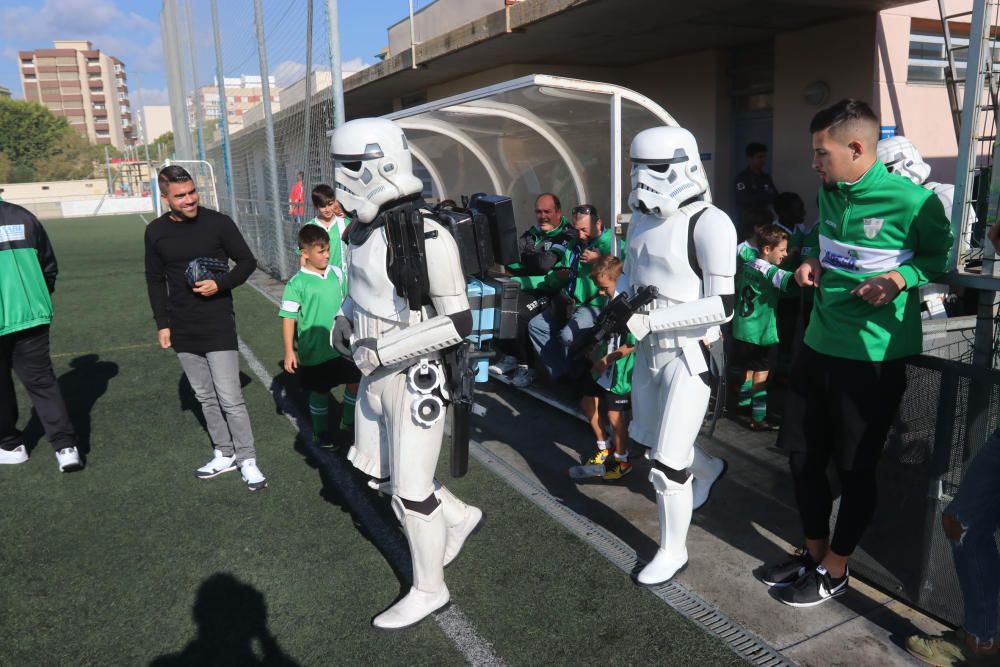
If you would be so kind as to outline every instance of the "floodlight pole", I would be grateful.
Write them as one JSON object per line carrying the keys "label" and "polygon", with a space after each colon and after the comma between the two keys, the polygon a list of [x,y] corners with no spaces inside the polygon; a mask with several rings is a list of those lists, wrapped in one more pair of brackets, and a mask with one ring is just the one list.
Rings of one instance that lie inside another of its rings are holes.
{"label": "floodlight pole", "polygon": [[110,163],[108,150],[107,145],[104,145],[105,162],[106,164],[108,195],[113,195],[112,179]]}
{"label": "floodlight pole", "polygon": [[266,49],[263,20],[262,0],[254,0],[254,10],[262,89],[262,99],[265,123],[265,142],[267,146],[268,168],[270,174],[271,186],[272,210],[276,227],[276,239],[277,247],[275,251],[278,258],[276,262],[279,278],[284,279],[286,275],[285,263],[282,258],[286,247],[284,236],[284,223],[281,213],[281,204],[279,197],[277,163],[271,103]]}
{"label": "floodlight pole", "polygon": [[338,0],[327,0],[327,12],[332,84],[331,98],[332,102],[332,125],[335,129],[345,122],[343,79],[339,33]]}
{"label": "floodlight pole", "polygon": [[225,91],[224,74],[217,4],[217,0],[211,0],[211,11],[216,68],[216,77],[219,99],[219,123],[224,171],[229,198],[230,208],[229,215],[239,225],[239,220],[232,173],[232,165],[228,132],[228,105]]}
{"label": "floodlight pole", "polygon": [[302,156],[303,162],[301,169],[304,173],[303,184],[303,199],[305,199],[305,193],[310,192],[310,171],[309,166],[311,110],[312,80],[312,48],[313,32],[312,28],[313,16],[313,0],[307,0],[306,45],[305,61],[306,67],[304,104],[304,125],[303,152]]}
{"label": "floodlight pole", "polygon": [[198,160],[204,160],[203,128],[201,100],[197,72],[196,50],[194,36],[194,26],[192,18],[191,5],[191,0],[186,0],[185,6],[187,29],[187,37],[190,53],[196,127],[197,149],[197,156]]}

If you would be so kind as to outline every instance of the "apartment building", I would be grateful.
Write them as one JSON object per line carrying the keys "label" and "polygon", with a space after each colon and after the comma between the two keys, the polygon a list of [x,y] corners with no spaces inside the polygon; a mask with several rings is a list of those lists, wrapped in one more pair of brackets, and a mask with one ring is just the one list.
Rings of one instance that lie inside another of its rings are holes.
{"label": "apartment building", "polygon": [[53,48],[19,52],[20,74],[24,99],[41,103],[57,115],[65,117],[73,128],[93,143],[111,145],[119,149],[136,144],[136,131],[131,112],[125,66],[122,61],[93,47],[91,42],[83,40],[56,40]]}
{"label": "apartment building", "polygon": [[[259,75],[242,75],[238,77],[224,77],[224,87],[226,96],[227,124],[230,134],[244,128],[244,114],[254,106],[260,105],[263,95],[262,80]],[[202,117],[206,119],[217,119],[221,117],[221,109],[217,79],[213,79],[213,84],[198,88],[199,101],[202,106]],[[280,109],[280,97],[281,89],[277,88],[274,77],[270,75],[269,80],[270,97],[273,111]],[[194,100],[193,96],[188,96],[187,101],[188,120],[192,128],[196,126]]]}

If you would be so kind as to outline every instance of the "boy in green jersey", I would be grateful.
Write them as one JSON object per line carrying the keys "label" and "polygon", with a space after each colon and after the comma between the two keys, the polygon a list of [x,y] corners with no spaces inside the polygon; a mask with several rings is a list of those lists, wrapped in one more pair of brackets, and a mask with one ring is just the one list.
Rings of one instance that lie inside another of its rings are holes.
{"label": "boy in green jersey", "polygon": [[[341,430],[353,429],[355,406],[360,373],[352,360],[342,357],[330,344],[331,327],[346,293],[345,275],[338,266],[331,262],[331,238],[320,225],[306,224],[299,231],[298,240],[303,266],[288,282],[283,293],[279,314],[282,319],[282,335],[284,347],[283,367],[290,375],[298,372],[301,386],[307,393],[310,414],[315,440],[323,446],[333,443],[328,427],[329,393],[334,386],[346,385],[340,426]],[[296,326],[298,330],[297,352],[295,345]]]}
{"label": "boy in green jersey", "polygon": [[[343,240],[345,232],[351,221],[344,213],[337,199],[335,190],[327,184],[319,184],[312,189],[311,198],[316,211],[316,216],[304,224],[309,225],[317,225],[326,231],[331,239],[329,263],[337,267],[345,277],[347,273],[346,260],[346,244]],[[296,253],[300,255],[300,269],[304,264],[304,260],[301,256],[301,250],[297,248]]]}
{"label": "boy in green jersey", "polygon": [[[623,336],[612,336],[609,340],[599,341],[595,347],[589,382],[583,389],[584,395],[581,400],[581,408],[588,420],[595,435],[597,451],[586,464],[604,464],[606,471],[602,477],[607,480],[620,479],[631,471],[628,449],[627,413],[631,406],[631,379],[634,360],[635,338],[630,333]],[[614,256],[604,255],[591,265],[588,277],[595,287],[597,294],[608,300],[613,297],[617,281],[623,271],[623,262]],[[600,414],[600,405],[603,398],[612,432],[613,458],[609,447]]]}
{"label": "boy in green jersey", "polygon": [[[805,550],[783,562],[761,568],[759,578],[767,584],[780,587],[779,600],[795,607],[815,606],[847,592],[849,578],[848,561],[873,518],[877,497],[877,465],[906,387],[906,358],[921,352],[922,338],[919,287],[946,271],[952,239],[949,218],[935,193],[889,172],[876,156],[880,122],[866,102],[846,99],[816,114],[811,124],[813,168],[820,177],[818,243],[807,251],[794,276],[799,285],[817,288],[803,347],[795,360],[786,403],[781,443],[789,452],[793,484],[805,539]],[[832,535],[830,525],[833,494],[826,474],[831,461],[836,466],[841,492],[839,509]]]}
{"label": "boy in green jersey", "polygon": [[737,304],[732,325],[735,351],[741,365],[745,370],[745,379],[740,391],[740,407],[751,407],[752,420],[750,426],[752,430],[772,430],[772,426],[766,421],[767,407],[767,378],[779,341],[776,312],[781,293],[787,290],[792,274],[778,267],[788,255],[788,234],[776,224],[768,224],[757,229],[754,240],[760,257],[741,264],[736,281]]}

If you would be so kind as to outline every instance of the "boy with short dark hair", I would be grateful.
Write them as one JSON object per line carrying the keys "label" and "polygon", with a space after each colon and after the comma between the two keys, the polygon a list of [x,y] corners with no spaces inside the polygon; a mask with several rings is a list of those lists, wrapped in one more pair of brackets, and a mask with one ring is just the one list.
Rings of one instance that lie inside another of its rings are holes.
{"label": "boy with short dark hair", "polygon": [[[631,379],[634,360],[635,338],[630,333],[623,336],[616,335],[605,341],[599,341],[596,346],[589,380],[584,389],[584,395],[581,400],[581,407],[593,430],[597,443],[597,453],[587,461],[588,465],[605,464],[604,480],[614,480],[622,478],[631,471],[628,449],[629,441],[626,414],[631,407]],[[612,255],[604,255],[592,263],[588,277],[595,285],[599,295],[609,301],[614,295],[616,283],[623,271],[623,262]],[[603,398],[612,432],[613,455],[604,436],[605,432],[600,415],[600,405]]]}
{"label": "boy with short dark hair", "polygon": [[352,221],[344,212],[337,199],[335,189],[326,184],[318,184],[312,189],[311,199],[316,211],[316,216],[304,224],[319,226],[329,234],[331,240],[330,253],[330,263],[340,268],[346,279],[346,244],[343,240],[347,228]]}
{"label": "boy with short dark hair", "polygon": [[[333,443],[328,427],[329,391],[337,385],[346,385],[340,426],[341,430],[352,429],[358,384],[361,376],[353,360],[342,357],[330,344],[330,333],[334,319],[346,294],[346,285],[342,270],[330,261],[331,241],[329,234],[319,225],[308,224],[299,229],[298,244],[303,263],[302,268],[288,282],[283,293],[279,314],[282,319],[282,335],[284,347],[283,367],[290,375],[299,371],[300,384],[307,394],[314,439],[322,447]],[[295,347],[296,324],[298,328],[298,351]]]}
{"label": "boy with short dark hair", "polygon": [[774,223],[758,228],[753,244],[758,248],[758,257],[742,264],[737,275],[736,288],[738,302],[732,325],[735,351],[746,372],[745,379],[740,391],[740,407],[751,407],[751,429],[757,431],[772,430],[772,426],[766,421],[767,407],[767,393],[766,384],[772,357],[779,340],[776,319],[776,309],[781,292],[787,290],[792,273],[778,268],[787,255],[788,233]]}

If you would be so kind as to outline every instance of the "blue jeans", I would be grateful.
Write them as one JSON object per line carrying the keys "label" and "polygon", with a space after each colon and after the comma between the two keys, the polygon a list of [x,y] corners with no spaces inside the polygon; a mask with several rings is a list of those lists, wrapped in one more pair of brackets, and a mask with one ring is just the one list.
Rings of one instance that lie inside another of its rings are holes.
{"label": "blue jeans", "polygon": [[585,331],[593,327],[599,312],[597,308],[587,305],[578,306],[569,321],[560,330],[558,336],[554,335],[553,308],[549,308],[530,320],[528,327],[528,336],[539,358],[553,380],[557,380],[568,374],[571,369],[569,350],[571,343]]}
{"label": "blue jeans", "polygon": [[971,463],[955,497],[945,510],[946,533],[949,517],[960,523],[960,533],[948,535],[952,543],[953,557],[964,600],[964,629],[985,643],[993,638],[997,629],[998,596],[1000,592],[1000,558],[994,536],[1000,524],[1000,428],[992,435]]}

